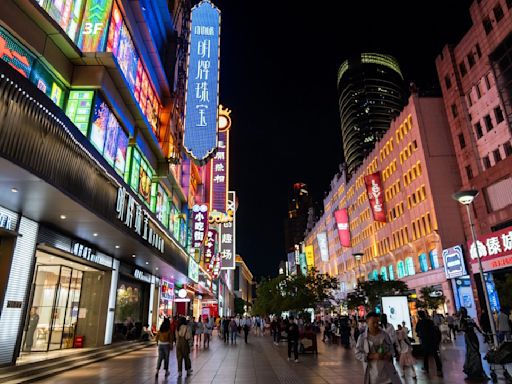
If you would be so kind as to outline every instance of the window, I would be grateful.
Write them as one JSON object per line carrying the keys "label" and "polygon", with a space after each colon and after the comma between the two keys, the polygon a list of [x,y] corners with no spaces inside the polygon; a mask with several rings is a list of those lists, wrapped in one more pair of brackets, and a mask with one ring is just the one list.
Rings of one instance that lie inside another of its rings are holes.
{"label": "window", "polygon": [[486,129],[488,132],[492,130],[493,128],[492,120],[491,119],[490,115],[485,115],[484,117],[484,121]]}
{"label": "window", "polygon": [[394,280],[394,270],[393,265],[389,265],[388,267],[389,275],[389,280]]}
{"label": "window", "polygon": [[475,88],[477,99],[477,100],[481,98],[481,92],[480,90],[479,83],[477,83],[474,88]]}
{"label": "window", "polygon": [[384,281],[388,281],[387,268],[384,266],[382,266],[380,271],[380,275]]}
{"label": "window", "polygon": [[438,253],[436,249],[432,249],[429,253],[430,264],[433,270],[439,268],[439,264]]}
{"label": "window", "polygon": [[484,156],[482,160],[483,160],[484,169],[487,169],[491,167],[491,164],[489,156]]}
{"label": "window", "polygon": [[503,146],[505,153],[506,157],[508,157],[512,155],[512,146],[510,142],[505,142]]}
{"label": "window", "polygon": [[397,264],[397,271],[398,277],[399,279],[404,277],[405,275],[405,270],[404,263],[403,261],[399,261]]}
{"label": "window", "polygon": [[495,163],[499,163],[497,162],[501,161],[501,155],[499,149],[499,148],[493,151],[493,155]]}
{"label": "window", "polygon": [[465,167],[466,173],[468,180],[471,180],[473,177],[472,169],[470,165],[469,165]]}
{"label": "window", "polygon": [[463,62],[459,63],[459,70],[461,74],[461,76],[465,76],[467,74],[467,70],[464,62],[462,61]]}
{"label": "window", "polygon": [[423,253],[419,255],[419,260],[420,268],[421,272],[427,272],[428,270],[427,255],[424,253]]}
{"label": "window", "polygon": [[477,122],[474,127],[475,127],[475,132],[478,139],[479,139],[483,136],[483,132],[482,127],[480,122]]}
{"label": "window", "polygon": [[476,51],[478,58],[481,58],[482,55],[480,47],[478,43],[475,46]]}
{"label": "window", "polygon": [[452,104],[451,107],[452,116],[455,118],[458,116],[458,113],[456,104]]}
{"label": "window", "polygon": [[492,31],[493,27],[492,28],[492,23],[489,17],[485,17],[482,22],[486,35],[487,35]]}
{"label": "window", "polygon": [[512,0],[506,0],[506,4],[509,10],[510,9],[512,8]]}
{"label": "window", "polygon": [[502,9],[500,4],[498,3],[493,9],[493,11],[496,22],[499,22],[504,16],[504,14],[503,9]]}
{"label": "window", "polygon": [[408,257],[405,259],[405,263],[406,275],[410,276],[415,275],[415,269],[414,262],[412,257]]}
{"label": "window", "polygon": [[378,281],[379,280],[378,276],[379,278],[379,274],[377,270],[373,270],[372,274],[372,278],[374,281]]}
{"label": "window", "polygon": [[458,135],[458,138],[461,150],[462,149],[464,149],[466,145],[464,135],[463,133],[462,133]]}
{"label": "window", "polygon": [[451,85],[451,81],[449,75],[446,75],[445,78],[445,84],[447,89],[450,89],[452,84]]}
{"label": "window", "polygon": [[472,52],[467,55],[467,57],[468,63],[470,68],[471,68],[475,65],[475,61],[473,53]]}
{"label": "window", "polygon": [[497,124],[502,123],[500,122],[504,121],[504,116],[500,106],[496,106],[498,107],[494,108],[494,113],[496,121]]}
{"label": "window", "polygon": [[468,108],[472,106],[473,103],[472,102],[471,92],[466,95],[466,99],[468,107]]}
{"label": "window", "polygon": [[491,87],[490,82],[490,78],[488,73],[484,78],[484,79],[486,86],[487,90],[490,90]]}

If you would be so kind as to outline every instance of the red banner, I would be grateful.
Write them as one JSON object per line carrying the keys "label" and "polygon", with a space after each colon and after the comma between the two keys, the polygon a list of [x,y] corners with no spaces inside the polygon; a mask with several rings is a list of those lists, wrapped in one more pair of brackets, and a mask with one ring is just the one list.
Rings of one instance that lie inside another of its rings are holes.
{"label": "red banner", "polygon": [[334,212],[335,218],[337,225],[338,233],[341,245],[344,247],[351,247],[348,212],[346,208],[344,208]]}
{"label": "red banner", "polygon": [[[512,227],[507,227],[507,228],[488,234],[479,236],[477,239],[477,245],[472,241],[468,241],[468,246],[470,250],[471,263],[478,263],[478,256],[484,261],[512,255]],[[478,254],[476,249],[478,246]]]}
{"label": "red banner", "polygon": [[373,215],[374,221],[382,222],[386,222],[386,216],[384,202],[384,193],[379,171],[375,173],[371,174],[364,177],[366,188],[372,211]]}

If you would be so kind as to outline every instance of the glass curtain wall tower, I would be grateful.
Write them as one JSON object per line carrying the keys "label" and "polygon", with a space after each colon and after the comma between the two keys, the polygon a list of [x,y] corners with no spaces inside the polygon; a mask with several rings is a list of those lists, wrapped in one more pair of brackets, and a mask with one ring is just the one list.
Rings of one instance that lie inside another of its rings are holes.
{"label": "glass curtain wall tower", "polygon": [[342,63],[338,71],[337,84],[344,159],[346,164],[348,178],[361,165],[363,160],[374,147],[376,143],[388,129],[391,121],[403,109],[407,95],[403,77],[397,60],[391,56],[377,53],[363,53]]}

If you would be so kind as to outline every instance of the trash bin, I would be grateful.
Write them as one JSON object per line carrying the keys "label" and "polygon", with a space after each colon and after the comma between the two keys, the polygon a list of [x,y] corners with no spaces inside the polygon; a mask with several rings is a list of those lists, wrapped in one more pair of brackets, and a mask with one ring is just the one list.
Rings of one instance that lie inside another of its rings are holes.
{"label": "trash bin", "polygon": [[73,347],[76,348],[83,348],[84,338],[84,336],[75,336],[74,340],[74,344]]}

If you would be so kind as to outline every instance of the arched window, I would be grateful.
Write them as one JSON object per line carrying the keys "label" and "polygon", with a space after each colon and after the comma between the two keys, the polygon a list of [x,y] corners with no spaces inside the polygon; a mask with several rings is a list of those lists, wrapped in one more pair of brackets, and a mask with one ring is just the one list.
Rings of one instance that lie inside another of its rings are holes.
{"label": "arched window", "polygon": [[415,275],[415,271],[414,262],[412,257],[408,257],[405,259],[405,263],[406,275],[410,276]]}
{"label": "arched window", "polygon": [[424,272],[428,271],[427,255],[424,253],[423,253],[419,255],[419,260],[420,268],[421,272]]}
{"label": "arched window", "polygon": [[386,267],[384,265],[382,268],[381,266],[380,274],[383,280],[386,281],[388,280],[388,276]]}
{"label": "arched window", "polygon": [[399,261],[397,264],[397,271],[398,277],[399,279],[405,276],[405,272],[404,263],[403,261]]}
{"label": "arched window", "polygon": [[394,280],[394,269],[392,264],[388,266],[389,278],[389,280]]}
{"label": "arched window", "polygon": [[434,249],[429,252],[429,256],[430,262],[432,269],[435,269],[439,268],[439,264],[438,253],[436,249]]}
{"label": "arched window", "polygon": [[377,270],[373,270],[373,276],[372,276],[374,281],[378,281],[379,279],[379,274]]}
{"label": "arched window", "polygon": [[371,271],[369,274],[368,272],[368,281],[372,281],[373,275]]}

